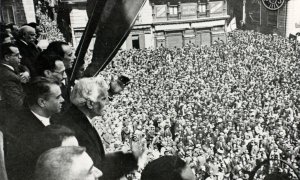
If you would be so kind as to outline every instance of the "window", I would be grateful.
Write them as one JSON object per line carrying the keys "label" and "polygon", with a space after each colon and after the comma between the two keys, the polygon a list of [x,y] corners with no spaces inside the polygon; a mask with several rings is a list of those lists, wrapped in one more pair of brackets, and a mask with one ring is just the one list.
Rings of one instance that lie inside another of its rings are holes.
{"label": "window", "polygon": [[169,6],[169,12],[170,16],[177,16],[178,14],[178,7],[176,6]]}
{"label": "window", "polygon": [[267,24],[271,26],[275,26],[276,28],[277,24],[277,11],[273,11],[269,10],[267,12]]}
{"label": "window", "polygon": [[15,20],[14,11],[13,6],[3,6],[1,10],[2,15],[4,22],[9,23],[16,23]]}
{"label": "window", "polygon": [[249,1],[248,3],[247,1],[246,7],[250,6],[249,7],[249,11],[247,16],[250,23],[254,23],[259,24],[260,22],[260,18],[261,14],[260,13],[261,5],[259,1]]}
{"label": "window", "polygon": [[206,3],[200,3],[198,6],[199,15],[200,14],[206,14]]}
{"label": "window", "polygon": [[163,18],[167,16],[167,6],[165,5],[155,5],[156,15],[157,18]]}

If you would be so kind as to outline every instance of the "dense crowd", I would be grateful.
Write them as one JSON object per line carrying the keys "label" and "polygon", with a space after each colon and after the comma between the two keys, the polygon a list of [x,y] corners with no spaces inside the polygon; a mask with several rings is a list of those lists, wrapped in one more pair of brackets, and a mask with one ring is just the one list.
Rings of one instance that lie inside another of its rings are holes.
{"label": "dense crowd", "polygon": [[[188,162],[196,174],[198,179],[247,179],[254,174],[252,170],[268,158],[274,159],[260,168],[255,172],[255,179],[263,179],[266,174],[272,172],[280,172],[291,178],[296,178],[295,171],[277,159],[283,160],[292,165],[299,174],[300,162],[300,120],[299,103],[300,87],[299,83],[300,75],[299,53],[295,49],[293,44],[287,39],[273,35],[265,35],[251,31],[236,31],[229,34],[227,44],[216,44],[210,47],[200,47],[190,44],[182,48],[167,49],[162,47],[157,49],[135,49],[127,51],[120,51],[111,64],[101,74],[108,79],[113,74],[117,75],[125,72],[132,77],[130,84],[122,94],[116,97],[104,117],[95,119],[94,123],[102,135],[108,151],[113,150],[128,149],[130,142],[138,140],[148,145],[147,162],[164,155],[178,155]],[[139,172],[134,177],[139,178]]]}

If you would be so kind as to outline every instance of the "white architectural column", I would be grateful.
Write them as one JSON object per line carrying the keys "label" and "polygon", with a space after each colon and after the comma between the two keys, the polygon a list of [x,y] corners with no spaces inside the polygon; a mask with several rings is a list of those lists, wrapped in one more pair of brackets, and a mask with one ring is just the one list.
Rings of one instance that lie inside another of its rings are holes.
{"label": "white architectural column", "polygon": [[24,9],[24,11],[27,23],[34,22],[36,22],[35,11],[33,0],[22,0],[23,5]]}
{"label": "white architectural column", "polygon": [[300,0],[290,0],[286,2],[287,4],[287,14],[286,31],[286,36],[288,37],[290,33],[293,34],[297,34],[295,33],[300,32],[300,10]]}

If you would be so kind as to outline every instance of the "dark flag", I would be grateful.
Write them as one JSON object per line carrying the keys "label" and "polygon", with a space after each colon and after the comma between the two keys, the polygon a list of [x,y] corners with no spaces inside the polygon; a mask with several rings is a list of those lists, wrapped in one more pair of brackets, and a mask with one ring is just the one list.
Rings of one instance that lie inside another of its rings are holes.
{"label": "dark flag", "polygon": [[83,65],[84,61],[84,56],[87,50],[89,44],[96,29],[96,39],[93,52],[92,62],[87,68],[85,72],[85,76],[93,76],[97,74],[106,67],[106,66],[113,58],[118,51],[121,46],[126,39],[132,28],[139,12],[146,0],[88,0],[87,5],[87,12],[89,17],[89,21],[84,32],[81,40],[76,51],[77,58],[73,66],[72,76],[71,81],[74,81],[74,75],[78,68]]}

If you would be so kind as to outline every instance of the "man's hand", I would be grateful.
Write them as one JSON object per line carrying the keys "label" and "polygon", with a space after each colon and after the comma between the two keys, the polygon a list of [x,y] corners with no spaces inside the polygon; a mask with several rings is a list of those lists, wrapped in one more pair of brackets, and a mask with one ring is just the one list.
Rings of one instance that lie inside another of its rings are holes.
{"label": "man's hand", "polygon": [[25,71],[26,72],[20,73],[20,76],[21,82],[25,84],[25,83],[29,82],[30,78],[30,76],[29,72]]}
{"label": "man's hand", "polygon": [[142,142],[136,141],[138,142],[133,141],[132,143],[132,147],[131,148],[132,152],[136,159],[139,159],[143,154],[145,150],[145,148],[144,144],[140,143]]}
{"label": "man's hand", "polygon": [[124,88],[124,86],[117,80],[113,80],[115,81],[111,81],[110,84],[110,90],[112,94],[112,95],[120,93]]}

